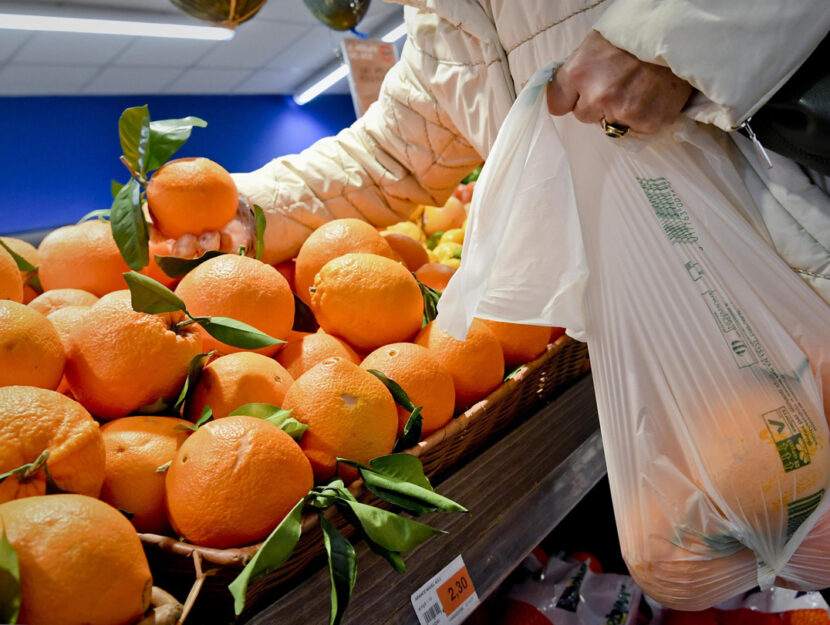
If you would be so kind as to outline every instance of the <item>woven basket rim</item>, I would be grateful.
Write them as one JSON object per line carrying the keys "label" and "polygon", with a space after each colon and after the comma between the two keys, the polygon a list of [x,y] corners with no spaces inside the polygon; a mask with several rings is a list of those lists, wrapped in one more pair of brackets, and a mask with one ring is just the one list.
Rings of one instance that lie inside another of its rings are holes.
{"label": "woven basket rim", "polygon": [[[447,425],[433,433],[413,447],[403,451],[416,457],[422,456],[437,446],[457,436],[478,418],[485,414],[492,406],[507,396],[527,377],[564,349],[567,345],[578,342],[564,334],[554,342],[547,345],[543,353],[520,368],[509,380],[505,381],[487,396],[450,421]],[[264,543],[260,542],[248,546],[221,549],[201,546],[179,540],[173,537],[149,533],[138,533],[142,543],[151,544],[165,551],[190,558],[197,551],[205,561],[216,565],[243,568]],[[317,513],[303,515],[302,535],[319,524]],[[365,493],[362,480],[358,479],[349,485],[349,490],[356,498]],[[337,512],[332,507],[324,511],[328,519]]]}

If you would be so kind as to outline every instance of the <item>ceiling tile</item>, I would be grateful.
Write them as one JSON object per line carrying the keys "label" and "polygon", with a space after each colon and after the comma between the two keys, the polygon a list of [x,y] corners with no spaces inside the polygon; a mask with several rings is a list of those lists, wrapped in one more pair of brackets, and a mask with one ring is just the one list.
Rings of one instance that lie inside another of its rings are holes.
{"label": "ceiling tile", "polygon": [[153,94],[161,92],[163,88],[180,74],[181,70],[177,68],[161,67],[124,68],[118,67],[109,67],[82,88],[83,94]]}
{"label": "ceiling tile", "polygon": [[34,36],[31,32],[17,31],[4,31],[2,37],[0,37],[0,63],[6,61],[17,50],[23,45],[26,40]]}
{"label": "ceiling tile", "polygon": [[307,75],[339,58],[340,43],[343,38],[354,36],[350,33],[343,34],[329,29],[323,26],[317,26],[309,29],[290,46],[271,59],[267,64],[268,69],[299,67],[304,69]]}
{"label": "ceiling tile", "polygon": [[0,96],[19,95],[52,95],[75,94],[79,93],[82,86],[95,75],[97,68],[93,66],[80,66],[76,67],[66,66],[36,65],[10,64],[0,70]]}
{"label": "ceiling tile", "polygon": [[136,38],[136,41],[113,61],[113,65],[120,66],[150,66],[187,67],[194,64],[213,49],[221,47],[227,42],[218,42],[174,39],[164,40],[149,38]]}
{"label": "ceiling tile", "polygon": [[250,68],[258,68],[263,66],[270,58],[290,44],[300,35],[297,25],[264,21],[260,22],[252,21],[239,26],[236,30],[236,35],[233,40],[222,42],[222,46],[217,46],[200,60],[198,65],[202,67]]}
{"label": "ceiling tile", "polygon": [[26,42],[14,57],[14,62],[57,64],[67,65],[76,64],[105,64],[131,43],[133,38],[129,37],[109,35],[86,35],[71,33],[39,32]]}
{"label": "ceiling tile", "polygon": [[227,94],[234,90],[236,86],[244,81],[252,74],[254,70],[190,68],[173,81],[164,89],[163,93],[188,94]]}
{"label": "ceiling tile", "polygon": [[296,86],[305,79],[305,74],[297,68],[292,69],[278,70],[259,70],[247,79],[235,87],[234,93],[257,94],[289,94],[293,93]]}

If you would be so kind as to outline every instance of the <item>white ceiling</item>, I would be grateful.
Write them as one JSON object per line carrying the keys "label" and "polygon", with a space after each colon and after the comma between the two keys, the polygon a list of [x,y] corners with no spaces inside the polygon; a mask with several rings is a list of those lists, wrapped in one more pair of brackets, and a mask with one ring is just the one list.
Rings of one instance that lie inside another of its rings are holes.
{"label": "white ceiling", "polygon": [[[355,36],[330,30],[313,17],[301,0],[269,0],[253,19],[239,26],[233,39],[219,42],[119,36],[0,30],[0,96],[49,95],[261,94],[291,94],[319,72],[337,61],[341,38]],[[133,16],[147,20],[199,24],[195,19],[185,17],[167,0],[29,0],[24,4],[0,0],[0,12],[26,12],[67,16],[127,19]],[[401,6],[374,0],[357,31],[380,37],[404,20]],[[344,79],[329,92],[348,92],[348,83]]]}

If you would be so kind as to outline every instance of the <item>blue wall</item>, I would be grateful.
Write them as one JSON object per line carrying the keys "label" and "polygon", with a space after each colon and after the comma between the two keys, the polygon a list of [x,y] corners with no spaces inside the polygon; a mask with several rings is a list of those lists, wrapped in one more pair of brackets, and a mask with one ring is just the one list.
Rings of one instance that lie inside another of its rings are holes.
{"label": "blue wall", "polygon": [[128,175],[119,161],[118,118],[126,107],[148,104],[152,120],[196,115],[209,122],[205,129],[197,128],[175,157],[202,156],[213,159],[231,172],[252,171],[276,156],[298,152],[320,138],[334,134],[355,120],[350,96],[331,95],[320,97],[303,107],[297,106],[289,96],[134,96],[120,97],[22,97],[0,98],[0,235],[50,228],[74,222],[89,211],[110,206],[110,179],[126,182]]}

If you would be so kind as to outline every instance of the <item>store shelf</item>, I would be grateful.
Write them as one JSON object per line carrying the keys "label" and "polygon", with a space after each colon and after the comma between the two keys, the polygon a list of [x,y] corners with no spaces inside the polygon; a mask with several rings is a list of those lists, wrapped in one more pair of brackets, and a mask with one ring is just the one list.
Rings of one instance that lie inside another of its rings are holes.
{"label": "store shelf", "polygon": [[[448,531],[447,535],[434,538],[406,556],[407,572],[403,575],[396,574],[384,560],[369,551],[365,544],[357,544],[358,572],[354,593],[343,624],[366,625],[395,624],[418,625],[410,600],[410,595],[459,554],[463,557],[479,597],[485,598],[571,510],[579,501],[606,474],[591,376],[584,377],[501,440],[437,484],[437,490],[466,506],[471,512],[466,515],[426,515],[422,520]],[[270,605],[241,621],[251,625],[282,623],[328,623],[330,592],[328,572],[322,569]]]}

